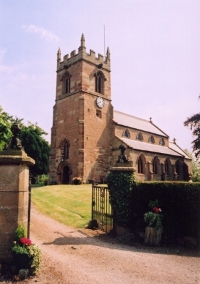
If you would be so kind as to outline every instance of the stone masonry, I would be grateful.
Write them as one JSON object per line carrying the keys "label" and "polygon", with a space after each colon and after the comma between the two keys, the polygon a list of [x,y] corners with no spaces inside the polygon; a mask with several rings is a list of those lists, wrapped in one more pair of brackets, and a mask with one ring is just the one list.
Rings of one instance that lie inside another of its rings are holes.
{"label": "stone masonry", "polygon": [[14,234],[19,224],[23,224],[27,229],[28,215],[28,197],[29,193],[28,189],[29,183],[29,166],[34,164],[34,160],[27,156],[23,150],[7,150],[0,152],[0,262],[9,262],[12,256],[11,253],[11,248],[14,238]]}
{"label": "stone masonry", "polygon": [[[89,54],[86,52],[84,35],[81,36],[81,45],[78,50],[77,55],[75,51],[71,52],[70,56],[65,55],[62,62],[60,49],[57,55],[57,73],[56,96],[53,114],[53,124],[51,138],[50,169],[50,180],[60,183],[71,183],[73,177],[79,176],[86,182],[91,179],[101,179],[106,176],[110,166],[110,147],[113,136],[113,126],[112,117],[113,109],[111,104],[110,83],[110,54],[108,49],[106,58],[99,54],[97,59],[94,52],[91,49]],[[103,94],[95,91],[95,73],[101,71],[105,78],[104,85],[104,90]],[[67,141],[69,148],[69,156],[64,157],[62,146],[63,141]],[[66,94],[65,86],[66,76],[70,76],[70,92]],[[102,97],[104,100],[104,106],[100,109],[96,104],[97,97]],[[64,177],[68,174],[68,178]]]}
{"label": "stone masonry", "polygon": [[88,54],[86,51],[84,34],[81,38],[81,44],[77,52],[75,50],[61,58],[61,52],[59,48],[57,55],[57,70],[56,93],[55,104],[53,108],[53,125],[51,131],[51,148],[49,164],[49,175],[50,183],[72,183],[74,177],[81,177],[84,184],[93,180],[103,183],[111,167],[115,166],[119,153],[119,146],[122,144],[126,145],[126,154],[129,160],[132,161],[135,172],[136,179],[140,181],[151,180],[189,180],[191,176],[191,160],[177,144],[169,142],[169,136],[153,123],[152,118],[148,121],[114,110],[111,101],[111,77],[110,52],[108,48],[105,57],[99,54],[96,58],[95,52],[92,49]]}

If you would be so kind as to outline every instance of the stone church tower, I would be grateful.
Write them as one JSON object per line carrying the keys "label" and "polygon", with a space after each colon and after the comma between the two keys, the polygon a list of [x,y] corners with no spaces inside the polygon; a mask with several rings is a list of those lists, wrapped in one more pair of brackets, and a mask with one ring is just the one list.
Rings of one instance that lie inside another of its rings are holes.
{"label": "stone church tower", "polygon": [[65,183],[66,184],[71,183],[73,177],[77,176],[82,178],[83,182],[88,182],[89,179],[103,180],[109,170],[111,161],[111,145],[114,136],[113,115],[113,108],[111,104],[110,64],[110,52],[107,48],[106,58],[99,54],[97,58],[94,51],[90,50],[90,54],[86,52],[85,41],[84,35],[81,36],[81,43],[77,54],[75,50],[69,55],[65,55],[61,60],[61,52],[59,48],[57,55],[57,76],[55,104],[53,110],[53,124],[51,132],[51,147],[49,173],[51,182]]}

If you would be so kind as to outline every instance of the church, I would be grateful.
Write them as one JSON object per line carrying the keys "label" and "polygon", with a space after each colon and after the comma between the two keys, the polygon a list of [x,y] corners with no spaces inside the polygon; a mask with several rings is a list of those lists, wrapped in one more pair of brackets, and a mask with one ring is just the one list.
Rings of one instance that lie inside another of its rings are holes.
{"label": "church", "polygon": [[115,110],[112,105],[111,86],[111,57],[109,47],[104,58],[100,53],[97,57],[92,49],[87,54],[85,43],[85,38],[82,34],[79,48],[66,55],[62,59],[60,48],[57,54],[57,71],[55,104],[53,108],[53,123],[51,131],[51,148],[49,164],[49,176],[50,182],[55,182],[61,184],[71,184],[74,177],[80,177],[83,183],[87,183],[93,180],[102,183],[106,181],[106,177],[111,167],[115,166],[120,153],[119,147],[123,145],[127,159],[134,166],[136,181],[167,180],[173,181],[182,180],[189,181],[191,170],[191,160],[181,148],[176,143],[176,141],[170,142],[167,134],[154,124],[151,118],[147,120]]}

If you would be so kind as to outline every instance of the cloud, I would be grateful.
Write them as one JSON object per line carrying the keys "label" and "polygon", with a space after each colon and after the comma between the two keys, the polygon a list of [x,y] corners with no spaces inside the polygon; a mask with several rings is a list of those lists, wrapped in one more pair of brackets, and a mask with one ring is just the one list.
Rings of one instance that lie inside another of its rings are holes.
{"label": "cloud", "polygon": [[16,67],[8,66],[0,65],[0,72],[8,74],[10,74],[17,70],[20,70]]}
{"label": "cloud", "polygon": [[46,30],[42,27],[40,27],[33,25],[24,25],[22,26],[27,32],[39,34],[41,38],[42,38],[52,41],[59,41],[59,37],[58,37],[50,31]]}

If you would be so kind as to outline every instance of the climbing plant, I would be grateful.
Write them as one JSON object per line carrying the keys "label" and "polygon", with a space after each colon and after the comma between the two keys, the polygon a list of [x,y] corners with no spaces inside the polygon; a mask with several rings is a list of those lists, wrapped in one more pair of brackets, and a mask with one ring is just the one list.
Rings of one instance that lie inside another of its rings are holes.
{"label": "climbing plant", "polygon": [[107,182],[109,190],[110,202],[112,206],[115,220],[118,226],[129,227],[131,219],[131,194],[132,186],[135,182],[135,177],[133,173],[129,172],[112,172],[108,174],[107,178]]}

